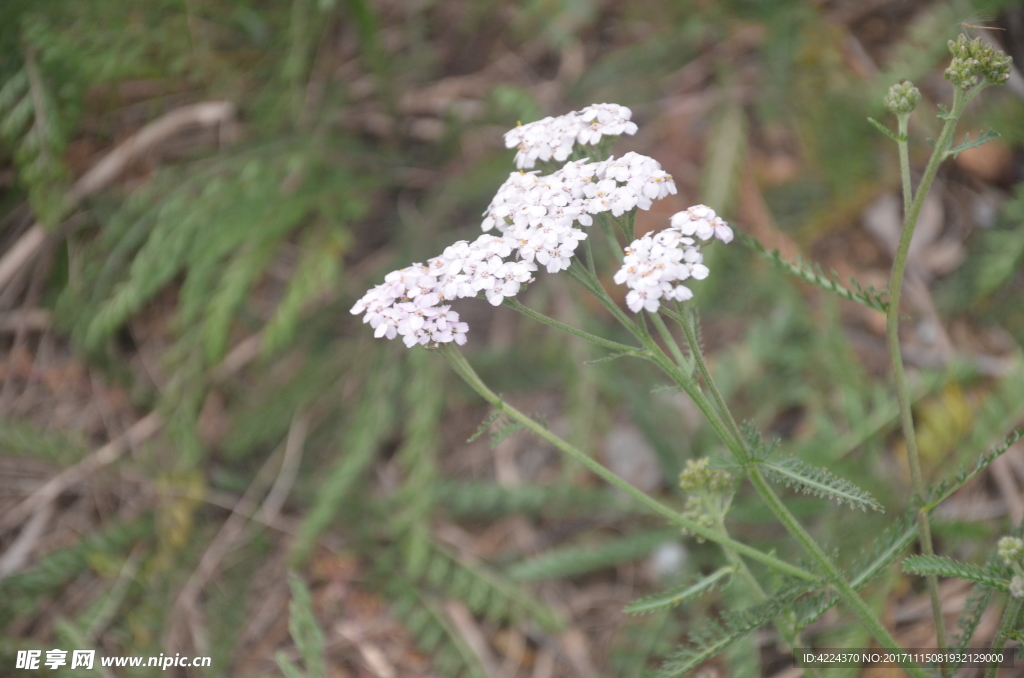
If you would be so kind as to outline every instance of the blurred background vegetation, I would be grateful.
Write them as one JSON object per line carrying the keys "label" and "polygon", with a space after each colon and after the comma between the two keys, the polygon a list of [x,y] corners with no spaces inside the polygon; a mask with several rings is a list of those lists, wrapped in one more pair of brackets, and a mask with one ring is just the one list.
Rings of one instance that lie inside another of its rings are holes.
{"label": "blurred background vegetation", "polygon": [[[631,106],[642,131],[616,148],[650,153],[675,177],[680,193],[637,219],[640,231],[662,227],[670,213],[704,201],[771,248],[883,290],[900,219],[896,151],[865,119],[884,118],[880,95],[898,78],[914,79],[926,96],[912,123],[912,160],[920,170],[949,88],[942,78],[946,40],[963,31],[997,41],[1024,64],[1024,7],[1020,2],[887,0],[631,0],[148,0],[3,0],[0,11],[0,665],[7,675],[19,649],[94,648],[102,655],[210,654],[213,666],[180,676],[641,676],[735,596],[728,588],[691,607],[632,618],[621,612],[626,601],[715,566],[717,550],[681,537],[533,439],[503,426],[472,438],[488,411],[430,353],[375,339],[347,310],[381,275],[478,233],[480,214],[513,165],[500,135],[511,126],[606,100]],[[790,493],[791,506],[845,562],[904,509],[908,497],[881,315],[798,283],[737,242],[712,251],[714,275],[697,292],[713,369],[733,407],[806,461],[832,466],[880,498],[888,513],[867,515]],[[963,129],[999,131],[1001,140],[964,153],[944,168],[915,238],[905,337],[926,473],[947,476],[1024,419],[1024,79],[1017,70],[1009,84],[972,106]],[[468,353],[493,388],[641,487],[681,506],[676,477],[686,458],[715,451],[716,440],[683,394],[660,388],[653,372],[623,361],[588,365],[590,348],[480,301],[457,306],[472,328]],[[1017,448],[951,500],[935,525],[939,552],[984,562],[995,540],[1024,516],[1024,450]],[[866,593],[904,644],[929,648],[928,609],[917,582],[894,570]],[[597,333],[615,334],[609,317],[561,276],[541,276],[522,298],[527,305]],[[707,676],[791,675],[775,635],[760,632],[702,669]],[[796,550],[755,501],[741,494],[731,531],[761,548],[796,558]],[[859,630],[831,612],[808,630],[818,646],[867,645]],[[952,614],[964,606],[965,590],[948,581],[943,588]],[[988,610],[976,637],[992,636],[997,610]]]}

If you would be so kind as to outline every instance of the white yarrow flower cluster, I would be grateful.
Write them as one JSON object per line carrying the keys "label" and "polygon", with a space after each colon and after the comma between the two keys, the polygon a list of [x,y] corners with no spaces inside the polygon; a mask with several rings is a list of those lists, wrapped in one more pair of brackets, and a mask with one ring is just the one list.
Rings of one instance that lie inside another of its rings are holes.
{"label": "white yarrow flower cluster", "polygon": [[712,209],[703,205],[697,205],[675,215],[671,219],[669,228],[637,239],[626,249],[622,267],[614,276],[615,283],[627,285],[630,289],[626,297],[627,306],[635,313],[645,310],[652,312],[658,311],[662,300],[686,301],[694,296],[692,290],[680,283],[691,278],[699,280],[708,277],[709,269],[704,265],[698,242],[691,235],[706,241],[713,236],[727,243],[733,239],[732,230]]}
{"label": "white yarrow flower cluster", "polygon": [[548,117],[538,121],[519,126],[505,134],[506,148],[518,148],[515,160],[517,168],[526,169],[534,167],[538,160],[564,162],[570,157],[574,144],[589,145],[599,144],[604,137],[636,133],[637,125],[630,120],[632,114],[629,108],[615,104],[594,104],[579,111],[556,117]]}
{"label": "white yarrow flower cluster", "polygon": [[598,162],[574,161],[548,176],[540,176],[535,173],[513,172],[497,193],[486,211],[481,227],[486,231],[496,229],[511,241],[522,259],[538,262],[552,273],[568,268],[575,249],[587,235],[574,225],[589,226],[593,223],[592,215],[608,211],[617,217],[636,208],[649,209],[653,199],[659,199],[676,192],[674,181],[653,158],[634,153],[628,153],[621,158]]}
{"label": "white yarrow flower cluster", "polygon": [[[636,209],[649,209],[653,201],[677,192],[673,180],[653,158],[629,152],[620,158],[594,162],[585,159],[570,162],[546,177],[534,172],[514,171],[499,189],[485,213],[481,228],[486,232],[473,242],[460,241],[450,246],[439,256],[388,274],[383,283],[368,291],[350,310],[373,328],[376,336],[391,339],[401,336],[406,345],[465,344],[468,327],[450,307],[451,300],[482,295],[494,306],[517,294],[541,265],[551,274],[568,268],[579,243],[588,236],[580,227],[592,226],[593,215],[610,211],[616,218]],[[604,138],[637,132],[629,109],[615,104],[594,104],[578,112],[517,127],[506,135],[506,144],[519,147],[517,166],[532,167],[538,159],[566,161],[576,144],[598,144]],[[670,281],[706,275],[692,237],[663,235],[659,247],[679,252]],[[677,255],[644,250],[642,244],[632,256],[650,260]],[[683,285],[670,286],[659,293],[679,298],[692,296]],[[686,226],[699,236],[708,228],[717,229],[712,211],[707,224]],[[638,290],[644,284],[634,280]]]}
{"label": "white yarrow flower cluster", "polygon": [[498,305],[506,298],[518,294],[522,284],[530,281],[537,265],[526,261],[503,261],[513,251],[505,238],[484,234],[472,243],[460,241],[445,249],[443,254],[428,260],[426,265],[418,263],[388,274],[383,283],[368,291],[351,309],[352,314],[364,314],[363,321],[374,328],[376,337],[394,338],[401,335],[406,346],[448,343],[465,344],[468,327],[445,302],[457,298],[474,297],[483,292],[491,304]]}
{"label": "white yarrow flower cluster", "polygon": [[726,222],[716,215],[713,209],[704,205],[697,205],[671,216],[670,226],[677,229],[684,235],[695,235],[705,242],[713,237],[729,244],[733,238],[733,232]]}

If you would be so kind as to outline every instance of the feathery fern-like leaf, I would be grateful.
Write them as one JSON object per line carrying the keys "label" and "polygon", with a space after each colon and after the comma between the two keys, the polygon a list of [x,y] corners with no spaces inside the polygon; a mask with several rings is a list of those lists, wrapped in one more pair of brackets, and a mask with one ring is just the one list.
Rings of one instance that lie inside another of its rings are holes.
{"label": "feathery fern-like leaf", "polygon": [[991,465],[997,458],[1003,454],[1024,435],[1024,429],[1020,428],[1011,431],[1002,443],[980,457],[971,471],[962,468],[955,478],[945,480],[933,487],[929,494],[929,500],[925,508],[929,510],[937,506]]}
{"label": "feathery fern-like leaf", "polygon": [[436,602],[409,582],[401,578],[395,578],[389,584],[388,589],[394,602],[395,616],[410,633],[420,648],[430,655],[436,668],[444,675],[456,678],[486,678],[487,674],[478,657],[466,643]]}
{"label": "feathery fern-like leaf", "polygon": [[785,260],[777,249],[770,251],[754,238],[748,234],[740,233],[739,238],[745,245],[762,255],[779,268],[808,283],[830,292],[846,300],[854,302],[883,313],[887,312],[889,302],[882,298],[881,294],[869,286],[866,291],[856,281],[851,279],[851,284],[856,289],[850,290],[832,278],[825,275],[819,266],[806,267],[802,261],[792,262]]}
{"label": "feathery fern-like leaf", "polygon": [[315,501],[301,525],[292,552],[293,563],[303,562],[311,552],[319,535],[330,525],[342,501],[373,459],[381,442],[388,433],[395,415],[393,392],[398,382],[401,363],[386,357],[389,352],[385,349],[380,352],[377,363],[371,371],[364,398],[356,412],[352,416],[353,425],[346,430],[340,447],[341,455],[336,464],[327,474],[319,490]]}
{"label": "feathery fern-like leaf", "polygon": [[903,571],[908,573],[922,576],[935,575],[946,577],[954,577],[969,580],[1005,592],[1009,592],[1009,585],[1007,581],[993,572],[974,565],[957,561],[945,556],[914,555],[904,560],[902,564]]}
{"label": "feathery fern-like leaf", "polygon": [[[962,653],[970,643],[992,598],[994,588],[985,586],[976,586],[967,599],[957,622],[957,632],[953,645],[956,649],[956,653]],[[952,666],[955,671],[959,666]]]}
{"label": "feathery fern-like leaf", "polygon": [[674,607],[699,595],[714,589],[719,582],[737,570],[734,566],[724,567],[692,584],[685,584],[654,595],[633,601],[626,606],[624,611],[630,614],[643,614],[662,609]]}
{"label": "feathery fern-like leaf", "polygon": [[494,408],[482,422],[478,425],[477,429],[472,436],[469,437],[466,442],[471,443],[477,440],[489,430],[503,415],[503,411],[499,408]]}
{"label": "feathery fern-like leaf", "polygon": [[670,656],[656,674],[657,678],[676,678],[699,666],[751,632],[769,623],[807,591],[806,587],[793,587],[759,604],[739,611],[723,613],[720,621],[701,622],[701,628],[692,632],[689,637],[689,644],[682,647],[674,654]]}
{"label": "feathery fern-like leaf", "polygon": [[779,439],[773,439],[765,441],[752,421],[747,421],[740,424],[741,432],[746,440],[749,448],[752,459],[756,461],[762,461],[771,458],[777,451],[779,443]]}
{"label": "feathery fern-like leaf", "polygon": [[[879,576],[913,544],[918,534],[918,525],[915,512],[909,512],[885,529],[874,543],[869,554],[854,564],[851,570],[854,574],[848,579],[855,590],[861,590]],[[822,591],[795,602],[796,618],[795,630],[800,630],[817,619],[839,601],[838,595],[831,591]]]}
{"label": "feathery fern-like leaf", "polygon": [[482,564],[471,562],[452,553],[445,547],[435,542],[432,546],[432,555],[424,570],[422,581],[443,592],[447,597],[462,601],[470,611],[487,619],[493,623],[517,623],[528,618],[547,632],[558,633],[563,625],[551,608],[543,603],[517,583],[509,580],[506,576]]}
{"label": "feathery fern-like leaf", "polygon": [[264,329],[263,339],[261,349],[264,355],[271,355],[289,342],[297,331],[302,311],[318,295],[325,291],[330,283],[334,281],[340,270],[341,257],[344,250],[343,241],[336,234],[328,233],[309,237],[284,296]]}
{"label": "feathery fern-like leaf", "polygon": [[864,510],[870,509],[884,512],[884,509],[872,495],[849,481],[835,475],[826,469],[812,466],[795,457],[782,460],[760,460],[757,465],[766,471],[767,476],[803,493],[834,500],[840,504],[847,503],[852,507]]}

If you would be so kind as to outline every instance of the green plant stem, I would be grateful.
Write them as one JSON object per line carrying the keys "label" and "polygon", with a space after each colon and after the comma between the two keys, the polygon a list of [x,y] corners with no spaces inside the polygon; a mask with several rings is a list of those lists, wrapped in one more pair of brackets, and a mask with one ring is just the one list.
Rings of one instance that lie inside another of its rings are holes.
{"label": "green plant stem", "polygon": [[[693,319],[687,316],[681,308],[678,321],[682,327],[698,370],[705,382],[720,413],[739,445],[743,447],[746,454],[744,438],[732,414],[711,375],[704,358],[696,332]],[[744,455],[749,457],[749,453]]]}
{"label": "green plant stem", "polygon": [[[746,475],[762,499],[776,517],[822,569],[839,596],[877,641],[888,650],[897,651],[900,647],[856,591],[845,579],[842,573],[785,506],[767,483],[756,466],[745,463]],[[750,453],[734,419],[712,378],[705,361],[692,324],[683,316],[681,320],[690,348],[700,372],[717,403],[731,423],[730,433],[734,440],[731,445],[728,439],[723,439],[731,448],[735,445],[739,446],[740,459],[749,463]],[[914,676],[928,676],[927,672],[908,663],[905,667]]]}
{"label": "green plant stem", "polygon": [[[630,320],[609,296],[595,276],[581,266],[573,265],[568,271],[569,275],[586,289],[595,295],[605,308],[627,328],[649,351],[648,359],[655,363],[688,394],[725,444],[741,463],[746,463],[750,456],[742,436],[738,439],[728,429],[694,380],[686,375],[637,324]],[[764,480],[757,469],[746,464],[748,476],[757,491],[779,520],[823,569],[840,598],[854,613],[881,646],[890,651],[898,651],[900,647],[841,573],[811,537],[788,511]],[[681,516],[626,483],[581,452],[559,447],[575,458],[577,454],[585,460],[584,465],[618,487],[620,482],[630,488],[629,494],[645,504],[652,502],[668,512],[656,511],[680,524]],[[909,664],[904,667],[916,678],[930,678],[930,673],[920,668]],[[483,391],[477,391],[496,406],[502,406],[500,398],[491,393],[489,398]],[[719,544],[725,543],[722,538],[704,537]],[[548,436],[555,436],[537,424],[532,423]],[[696,345],[695,357],[700,354],[700,346]],[[711,385],[710,374],[705,373],[705,377]],[[686,526],[696,534],[705,534]],[[767,555],[752,549],[760,557]],[[730,539],[727,543],[738,544]],[[464,359],[456,353],[464,364]]]}
{"label": "green plant stem", "polygon": [[[851,610],[861,623],[882,647],[888,651],[901,654],[901,647],[877,618],[870,608],[808,533],[802,527],[781,501],[764,479],[757,466],[747,468],[747,477],[778,519],[824,571],[827,578],[838,595]],[[909,662],[901,661],[901,665],[915,678],[930,678],[929,672]]]}
{"label": "green plant stem", "polygon": [[[767,599],[767,595],[738,553],[726,545],[720,545],[727,560],[736,570],[738,574],[746,583],[757,600],[761,602]],[[800,632],[794,629],[781,615],[774,620],[775,626],[785,642],[789,644],[791,651],[803,646],[800,636]],[[724,523],[724,515],[718,515],[716,519],[717,526],[722,535],[729,536]],[[814,678],[822,678],[817,668],[804,666],[805,670]]]}
{"label": "green plant stem", "polygon": [[606,339],[572,327],[527,307],[513,297],[504,298],[504,304],[529,317],[603,348],[631,355],[643,356],[644,350],[639,347],[633,347]]}
{"label": "green plant stem", "polygon": [[[903,364],[899,340],[899,313],[901,292],[910,245],[919,216],[931,185],[954,137],[957,122],[971,96],[956,88],[951,110],[945,122],[915,194],[910,184],[909,161],[905,159],[906,141],[900,142],[900,151],[905,209],[904,224],[894,260],[889,287],[889,305],[886,319],[888,347],[893,365],[902,428],[907,451],[915,501],[919,506],[925,502],[925,490],[913,421],[909,388]],[[937,576],[929,575],[926,579],[930,595],[938,646],[941,652],[947,647],[947,642]],[[924,555],[934,555],[928,512],[918,511],[921,547]],[[905,135],[906,121],[901,115],[900,134]],[[910,194],[914,194],[913,201],[907,201]]]}
{"label": "green plant stem", "polygon": [[904,206],[904,215],[909,214],[911,210],[913,195],[910,173],[909,156],[908,129],[909,113],[898,114],[898,139],[899,157],[901,172],[902,191]]}
{"label": "green plant stem", "polygon": [[650,314],[651,319],[659,333],[671,352],[673,357],[681,368],[687,368],[688,364],[675,339],[664,322],[660,315],[655,312]]}
{"label": "green plant stem", "polygon": [[[1011,596],[1008,601],[1004,610],[1002,619],[991,648],[991,653],[998,653],[1002,651],[1009,633],[1015,629],[1015,625],[1021,613],[1022,607],[1024,600]],[[999,667],[999,662],[992,662],[987,668],[985,674],[985,678],[996,678]]]}
{"label": "green plant stem", "polygon": [[638,502],[677,525],[711,541],[728,546],[743,555],[766,565],[780,572],[808,581],[818,581],[817,577],[811,573],[720,534],[716,531],[686,518],[674,510],[633,486],[583,452],[562,439],[542,425],[502,400],[499,396],[488,388],[458,350],[449,343],[441,346],[438,350],[457,374],[475,391],[489,403],[609,483],[627,494]]}

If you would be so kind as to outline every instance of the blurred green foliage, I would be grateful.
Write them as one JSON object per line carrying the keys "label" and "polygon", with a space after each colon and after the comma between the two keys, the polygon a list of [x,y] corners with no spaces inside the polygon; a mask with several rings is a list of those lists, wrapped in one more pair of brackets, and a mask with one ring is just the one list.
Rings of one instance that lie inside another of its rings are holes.
{"label": "blurred green foliage", "polygon": [[[454,434],[442,424],[453,411],[485,414],[427,353],[372,340],[346,313],[354,298],[383,274],[476,230],[477,216],[512,166],[505,149],[466,152],[484,134],[597,100],[634,105],[638,118],[656,118],[681,69],[701,65],[700,94],[712,98],[695,192],[726,214],[735,216],[752,149],[777,135],[803,163],[800,174],[765,188],[765,204],[780,228],[805,246],[851,225],[867,202],[895,185],[894,155],[864,118],[880,115],[880,93],[895,77],[919,77],[938,65],[945,40],[971,12],[997,12],[1010,3],[954,2],[925,6],[905,32],[889,36],[892,57],[870,76],[850,69],[840,30],[811,2],[597,2],[590,0],[409,4],[355,0],[104,2],[6,0],[0,4],[0,164],[15,167],[17,182],[0,196],[0,225],[13,234],[12,215],[24,205],[61,240],[45,301],[81,356],[129,392],[136,407],[164,414],[165,430],[132,461],[159,498],[139,516],[105,521],[77,544],[56,548],[28,570],[0,583],[0,627],[27,630],[0,640],[0,664],[9,665],[18,649],[43,646],[31,629],[53,625],[41,638],[94,645],[105,655],[160,654],[178,593],[214,539],[226,515],[210,498],[261,486],[257,469],[285,443],[298,414],[312,421],[288,514],[298,519],[290,536],[256,527],[202,601],[215,662],[208,675],[228,675],[264,562],[286,561],[312,580],[311,560],[333,557],[334,534],[369,572],[363,584],[384,598],[443,675],[483,675],[479,659],[445,613],[444,600],[457,600],[492,625],[521,624],[551,637],[568,622],[521,580],[592,577],[646,555],[669,535],[617,494],[587,485],[571,467],[554,483],[501,486],[488,479],[445,477],[442,468]],[[716,253],[716,274],[699,292],[714,355],[712,368],[729,403],[806,463],[829,466],[876,497],[890,515],[855,512],[818,499],[789,495],[791,508],[848,561],[906,505],[906,492],[885,445],[899,413],[884,376],[867,371],[842,330],[839,302],[804,287],[738,246]],[[502,393],[559,392],[574,442],[595,450],[617,416],[631,419],[656,451],[661,473],[658,491],[681,506],[675,480],[687,457],[716,453],[714,432],[687,418],[678,393],[654,391],[651,371],[619,361],[585,367],[589,349],[521,323],[513,340],[489,342],[482,321],[473,355],[482,375]],[[70,218],[63,197],[81,163],[72,163],[74,142],[104,149],[176,105],[215,98],[235,102],[242,126],[240,139],[190,147],[91,199]],[[1024,192],[1018,187],[993,226],[969,237],[965,265],[938,284],[937,301],[944,314],[985,327],[999,325],[1024,345]],[[1024,412],[1019,368],[997,380],[955,365],[924,373],[916,388],[920,408],[954,408],[949,384],[982,394],[960,420],[961,425],[931,431],[936,476],[951,458],[966,466]],[[401,108],[408,93],[486,67],[489,43],[529,57],[532,75],[546,81],[575,48],[584,50],[586,69],[561,83],[559,110],[525,83],[490,82],[475,117],[438,114],[443,130],[432,142],[413,136]],[[584,519],[591,528],[542,554],[509,552],[504,563],[470,562],[435,535],[435,520],[483,521],[516,514],[545,525]],[[701,651],[671,649],[716,609],[666,611],[627,623],[608,652],[606,675],[637,676],[674,653],[666,670],[704,660]],[[277,659],[284,675],[323,675],[323,643],[314,588],[292,577],[289,633],[299,653]],[[90,441],[2,419],[0,441],[5,452],[67,465],[81,458]],[[527,304],[577,316],[580,325],[613,336],[609,323],[554,278],[543,278],[525,295]],[[730,530],[754,546],[791,555],[791,546],[750,497],[740,494]],[[696,635],[711,648],[724,637],[739,639],[778,613],[778,599]],[[987,120],[1012,145],[1024,139],[1020,101],[1008,98],[994,104]],[[158,355],[160,379],[129,366],[154,325],[169,339]],[[204,407],[214,395],[224,400],[227,432],[213,441],[200,430]],[[47,610],[77,581],[93,591],[54,625]],[[984,542],[990,534],[948,524],[935,531],[957,549]],[[224,372],[225,357],[254,337],[260,352],[244,369]],[[352,123],[368,102],[393,128],[380,135]],[[726,658],[735,675],[757,675],[750,645]],[[385,462],[397,476],[389,494],[375,492],[371,470]],[[714,550],[693,544],[686,574],[709,568]],[[133,99],[131,84],[155,93]],[[878,596],[895,583],[882,577]],[[417,185],[411,167],[429,176]]]}

